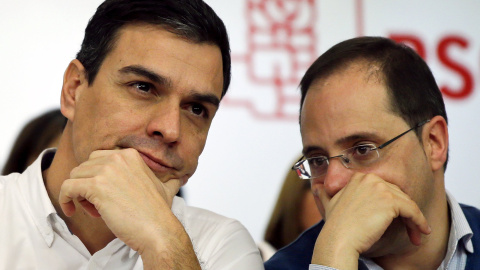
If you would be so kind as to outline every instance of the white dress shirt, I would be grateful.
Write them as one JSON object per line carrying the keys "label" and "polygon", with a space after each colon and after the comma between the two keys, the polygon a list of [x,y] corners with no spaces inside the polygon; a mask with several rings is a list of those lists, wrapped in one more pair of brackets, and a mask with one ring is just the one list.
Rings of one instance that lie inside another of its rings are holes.
{"label": "white dress shirt", "polygon": [[[118,239],[114,239],[106,247],[91,255],[79,238],[71,233],[65,223],[57,214],[48,196],[42,176],[41,165],[42,161],[49,163],[56,150],[51,149],[46,151],[22,174],[15,173],[7,176],[0,176],[0,269],[143,269],[142,260],[138,253],[131,249]],[[255,243],[246,229],[238,221],[218,215],[206,210],[187,206],[182,198],[175,197],[172,206],[172,211],[183,225],[191,240],[198,259],[203,269],[264,269],[261,257]]]}

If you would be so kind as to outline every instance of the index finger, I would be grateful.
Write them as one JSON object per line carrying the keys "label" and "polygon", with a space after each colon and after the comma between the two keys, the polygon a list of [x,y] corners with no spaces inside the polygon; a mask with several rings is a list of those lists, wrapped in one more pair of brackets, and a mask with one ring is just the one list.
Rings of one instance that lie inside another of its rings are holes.
{"label": "index finger", "polygon": [[96,217],[101,217],[93,202],[90,202],[87,198],[89,195],[89,190],[88,185],[84,179],[81,180],[77,179],[68,179],[64,181],[61,187],[59,195],[59,203],[62,210],[67,217],[71,217],[76,212],[76,208],[74,200],[77,200],[81,205],[91,216]]}

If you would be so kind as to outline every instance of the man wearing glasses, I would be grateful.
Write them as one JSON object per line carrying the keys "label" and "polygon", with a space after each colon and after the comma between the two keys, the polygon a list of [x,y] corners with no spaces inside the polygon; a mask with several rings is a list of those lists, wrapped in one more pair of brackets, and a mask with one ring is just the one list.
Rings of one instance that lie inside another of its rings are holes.
{"label": "man wearing glasses", "polygon": [[448,133],[446,112],[442,96],[426,63],[411,49],[384,38],[372,37],[361,37],[339,43],[318,58],[306,73],[300,84],[302,93],[300,123],[304,157],[293,166],[301,179],[310,180],[313,194],[318,207],[325,220],[310,229],[292,244],[279,252],[265,264],[266,269],[436,269],[480,269],[480,211],[472,207],[461,205],[445,190],[444,177],[448,156]]}

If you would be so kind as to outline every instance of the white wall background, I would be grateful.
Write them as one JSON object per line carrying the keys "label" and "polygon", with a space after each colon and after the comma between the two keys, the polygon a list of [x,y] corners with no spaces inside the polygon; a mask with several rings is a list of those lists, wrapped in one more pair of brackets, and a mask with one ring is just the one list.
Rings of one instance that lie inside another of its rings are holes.
{"label": "white wall background", "polygon": [[[397,1],[391,0],[286,0],[278,2],[271,0],[206,0],[224,20],[229,31],[233,57],[233,81],[227,97],[215,119],[197,172],[189,182],[185,190],[189,204],[206,208],[241,221],[251,232],[257,241],[261,238],[285,173],[301,150],[301,142],[297,123],[298,99],[297,83],[305,67],[292,67],[292,62],[309,63],[322,52],[341,40],[363,34],[388,36],[398,34],[414,36],[424,47],[427,61],[431,66],[440,86],[448,86],[460,94],[470,92],[459,99],[445,95],[450,124],[450,162],[446,178],[447,188],[462,202],[480,206],[480,182],[476,177],[475,168],[478,162],[480,126],[477,117],[480,112],[480,41],[479,22],[480,2],[473,0],[418,1],[410,0]],[[0,0],[0,164],[4,164],[16,135],[27,121],[46,110],[59,106],[59,97],[64,69],[79,49],[87,22],[101,1],[97,0],[71,1],[49,0]],[[267,28],[275,23],[281,30],[251,33],[249,26]],[[248,3],[265,4],[265,10],[246,8]],[[271,47],[273,41],[280,45],[293,44],[299,51],[293,51],[281,46]],[[301,28],[314,31],[307,35],[300,34]],[[295,19],[287,22],[288,14],[298,14]],[[437,53],[443,43],[448,44],[443,52]],[[251,45],[267,44],[266,50]],[[311,46],[309,50],[302,50],[301,46]],[[464,45],[456,44],[457,40],[464,41]]]}

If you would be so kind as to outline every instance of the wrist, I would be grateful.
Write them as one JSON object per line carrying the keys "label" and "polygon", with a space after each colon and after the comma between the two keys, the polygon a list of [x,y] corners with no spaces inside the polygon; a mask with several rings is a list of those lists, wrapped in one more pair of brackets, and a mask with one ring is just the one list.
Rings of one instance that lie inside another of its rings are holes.
{"label": "wrist", "polygon": [[168,223],[169,229],[167,233],[160,233],[152,234],[141,251],[139,250],[144,265],[144,269],[200,269],[200,266],[192,245],[190,238],[179,221],[174,216],[175,220],[174,222],[169,221]]}
{"label": "wrist", "polygon": [[318,237],[316,241],[312,258],[312,264],[322,265],[338,269],[358,269],[358,260],[360,255],[358,251],[352,246],[351,242],[346,239],[341,237],[337,234],[333,233],[329,233],[327,228],[327,230],[322,230]]}

